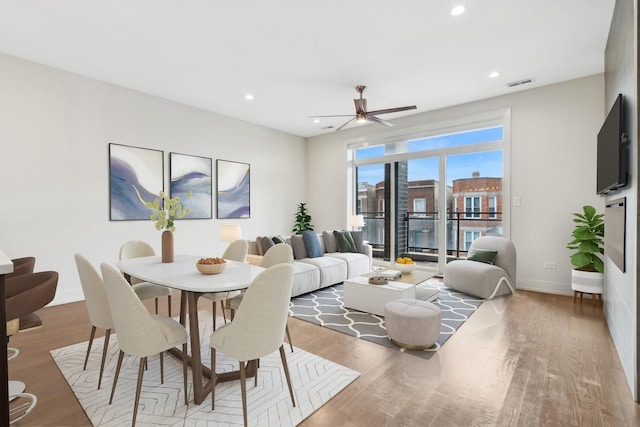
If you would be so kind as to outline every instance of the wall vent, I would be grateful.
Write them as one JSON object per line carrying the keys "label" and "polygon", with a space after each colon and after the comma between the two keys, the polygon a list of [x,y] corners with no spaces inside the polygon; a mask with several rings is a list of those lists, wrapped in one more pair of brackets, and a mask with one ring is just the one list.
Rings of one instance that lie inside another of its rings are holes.
{"label": "wall vent", "polygon": [[526,78],[528,79],[524,79],[517,81],[506,83],[507,88],[508,87],[514,87],[532,83],[533,82],[536,80],[533,78]]}

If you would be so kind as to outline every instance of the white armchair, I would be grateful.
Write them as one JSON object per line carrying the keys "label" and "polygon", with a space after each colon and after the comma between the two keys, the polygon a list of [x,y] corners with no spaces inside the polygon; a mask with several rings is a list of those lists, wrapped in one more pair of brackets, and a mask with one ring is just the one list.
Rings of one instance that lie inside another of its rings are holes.
{"label": "white armchair", "polygon": [[490,236],[482,236],[473,241],[469,250],[470,255],[477,253],[481,255],[477,258],[485,258],[481,261],[472,260],[473,256],[463,260],[455,260],[450,262],[445,266],[444,275],[444,284],[450,288],[467,294],[485,299],[491,299],[497,296],[513,293],[516,285],[516,249],[511,241],[502,237]]}

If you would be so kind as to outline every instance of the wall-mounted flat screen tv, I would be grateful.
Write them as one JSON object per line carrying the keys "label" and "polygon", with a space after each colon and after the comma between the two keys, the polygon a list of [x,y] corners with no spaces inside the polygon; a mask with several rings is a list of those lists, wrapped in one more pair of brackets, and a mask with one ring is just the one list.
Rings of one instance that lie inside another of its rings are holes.
{"label": "wall-mounted flat screen tv", "polygon": [[624,108],[624,99],[622,94],[619,94],[616,99],[597,137],[597,194],[603,195],[617,190],[627,185],[628,181],[628,152],[627,135],[625,131]]}

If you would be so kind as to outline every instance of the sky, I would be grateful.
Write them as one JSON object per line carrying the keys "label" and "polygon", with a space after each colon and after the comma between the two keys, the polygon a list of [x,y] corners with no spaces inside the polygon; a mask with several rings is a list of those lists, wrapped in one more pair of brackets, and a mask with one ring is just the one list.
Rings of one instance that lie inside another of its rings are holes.
{"label": "sky", "polygon": [[[502,169],[503,155],[502,150],[483,152],[447,156],[446,166],[447,170],[446,180],[448,185],[452,185],[453,180],[463,178],[471,178],[474,171],[478,171],[482,177],[503,177]],[[414,152],[432,149],[451,147],[491,141],[501,140],[503,132],[502,126],[485,129],[413,140],[408,142],[408,152]],[[430,157],[408,161],[408,177],[409,181],[431,179],[438,179],[439,173],[438,167],[439,161],[437,157]],[[358,181],[373,184],[384,180],[384,164],[358,166]],[[384,145],[356,150],[356,160],[379,157],[384,156]]]}

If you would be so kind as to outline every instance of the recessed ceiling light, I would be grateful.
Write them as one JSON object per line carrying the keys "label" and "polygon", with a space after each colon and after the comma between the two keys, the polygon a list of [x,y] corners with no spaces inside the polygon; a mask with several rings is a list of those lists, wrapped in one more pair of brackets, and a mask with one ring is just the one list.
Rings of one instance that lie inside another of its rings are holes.
{"label": "recessed ceiling light", "polygon": [[457,5],[451,9],[451,15],[457,16],[462,14],[465,12],[466,8],[464,5]]}
{"label": "recessed ceiling light", "polygon": [[492,71],[489,75],[490,78],[495,78],[499,76],[500,74],[500,72],[498,71]]}
{"label": "recessed ceiling light", "polygon": [[253,94],[249,94],[251,93],[245,95],[245,99],[250,101],[254,99],[254,98]]}
{"label": "recessed ceiling light", "polygon": [[316,118],[316,119],[313,120],[314,123],[320,123],[320,120]]}

